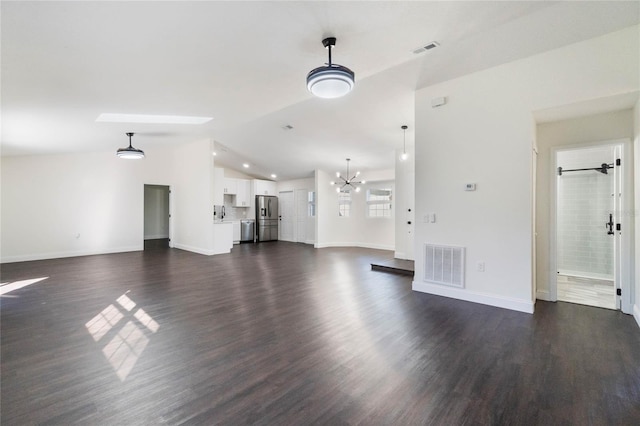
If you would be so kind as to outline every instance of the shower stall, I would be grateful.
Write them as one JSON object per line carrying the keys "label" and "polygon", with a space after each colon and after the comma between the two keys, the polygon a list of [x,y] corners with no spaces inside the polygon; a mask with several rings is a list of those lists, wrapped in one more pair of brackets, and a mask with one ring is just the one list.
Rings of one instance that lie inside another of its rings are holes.
{"label": "shower stall", "polygon": [[557,300],[612,309],[618,309],[616,286],[616,208],[619,191],[619,178],[616,168],[616,147],[612,145],[562,151],[556,153],[557,174],[556,205],[556,237]]}

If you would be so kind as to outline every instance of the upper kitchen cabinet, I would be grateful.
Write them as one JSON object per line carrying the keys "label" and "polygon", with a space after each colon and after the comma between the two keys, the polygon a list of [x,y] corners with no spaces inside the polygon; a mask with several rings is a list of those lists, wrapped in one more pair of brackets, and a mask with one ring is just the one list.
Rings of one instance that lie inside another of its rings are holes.
{"label": "upper kitchen cabinet", "polygon": [[234,206],[237,207],[250,207],[251,203],[251,181],[244,179],[235,179],[237,187],[237,189]]}
{"label": "upper kitchen cabinet", "polygon": [[223,194],[226,195],[233,195],[237,194],[238,186],[238,182],[237,184],[238,179],[232,178],[224,178],[224,183]]}
{"label": "upper kitchen cabinet", "polygon": [[254,188],[254,195],[268,195],[277,196],[277,183],[272,181],[262,180],[253,180]]}

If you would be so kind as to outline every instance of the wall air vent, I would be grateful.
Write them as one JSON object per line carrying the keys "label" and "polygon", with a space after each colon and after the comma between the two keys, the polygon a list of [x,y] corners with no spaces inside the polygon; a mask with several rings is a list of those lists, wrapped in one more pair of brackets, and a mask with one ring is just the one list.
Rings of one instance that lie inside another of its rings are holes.
{"label": "wall air vent", "polygon": [[432,42],[418,48],[414,50],[413,51],[414,54],[419,54],[423,52],[428,51],[440,46],[439,42],[433,41]]}
{"label": "wall air vent", "polygon": [[460,288],[464,288],[465,247],[461,247],[426,244],[424,246],[424,281],[437,284]]}

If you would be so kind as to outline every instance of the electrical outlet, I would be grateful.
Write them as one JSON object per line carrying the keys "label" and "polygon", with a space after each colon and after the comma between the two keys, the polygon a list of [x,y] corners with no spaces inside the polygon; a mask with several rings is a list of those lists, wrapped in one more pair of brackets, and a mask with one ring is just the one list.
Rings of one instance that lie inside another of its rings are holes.
{"label": "electrical outlet", "polygon": [[477,262],[477,271],[480,272],[485,272],[485,262]]}

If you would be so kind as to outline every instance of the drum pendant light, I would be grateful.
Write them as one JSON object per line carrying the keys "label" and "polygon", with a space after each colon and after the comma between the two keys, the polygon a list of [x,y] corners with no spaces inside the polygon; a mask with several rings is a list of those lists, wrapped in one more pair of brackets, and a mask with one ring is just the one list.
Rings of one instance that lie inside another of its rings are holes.
{"label": "drum pendant light", "polygon": [[117,150],[117,157],[125,159],[141,159],[145,157],[145,155],[143,151],[139,149],[132,147],[131,139],[134,133],[125,133],[129,138],[129,146],[126,148],[121,148]]}
{"label": "drum pendant light", "polygon": [[355,73],[348,68],[337,64],[333,64],[331,52],[336,43],[336,37],[329,37],[322,41],[324,47],[328,49],[328,56],[329,60],[326,66],[319,67],[314,69],[308,73],[306,81],[308,90],[316,96],[322,98],[335,98],[343,96],[350,92],[353,88],[355,84]]}

